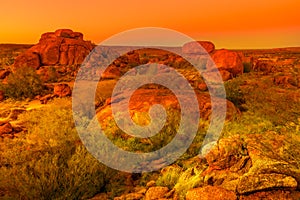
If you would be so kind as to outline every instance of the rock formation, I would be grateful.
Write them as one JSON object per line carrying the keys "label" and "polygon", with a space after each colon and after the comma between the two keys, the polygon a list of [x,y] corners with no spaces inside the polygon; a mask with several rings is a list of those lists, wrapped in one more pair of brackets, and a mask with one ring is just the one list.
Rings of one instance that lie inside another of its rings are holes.
{"label": "rock formation", "polygon": [[81,64],[93,48],[92,42],[83,40],[83,34],[78,32],[74,32],[68,29],[59,29],[58,31],[52,32],[42,34],[38,44],[35,45],[19,56],[15,59],[14,66],[16,68],[24,66],[29,66],[38,69],[42,66],[53,66],[57,65],[61,66]]}
{"label": "rock formation", "polygon": [[[215,50],[215,46],[212,42],[208,41],[200,41],[194,42],[190,42],[183,45],[182,49],[182,53],[187,54],[202,54],[211,53]],[[199,44],[201,45],[203,49],[199,48]],[[204,50],[206,51],[203,51]]]}
{"label": "rock formation", "polygon": [[218,50],[213,53],[211,57],[214,62],[215,63],[209,62],[207,63],[207,67],[206,65],[208,71],[213,70],[214,65],[219,71],[226,71],[228,72],[234,77],[238,75],[243,73],[243,64],[242,59],[240,54],[234,51],[227,50],[225,49],[221,49],[223,50]]}

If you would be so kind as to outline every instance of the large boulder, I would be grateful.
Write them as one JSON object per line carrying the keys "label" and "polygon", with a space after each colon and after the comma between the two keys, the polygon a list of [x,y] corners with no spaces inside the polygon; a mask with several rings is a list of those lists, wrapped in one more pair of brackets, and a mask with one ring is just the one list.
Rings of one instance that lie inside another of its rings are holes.
{"label": "large boulder", "polygon": [[214,70],[215,68],[215,66],[218,70],[222,71],[222,70],[230,72],[230,74],[234,77],[238,75],[243,73],[243,62],[240,53],[234,51],[223,49],[222,50],[218,50],[216,51],[212,54],[212,58],[213,62],[212,63],[209,59],[206,66],[208,71]]}
{"label": "large boulder", "polygon": [[54,32],[46,33],[42,34],[38,44],[35,45],[22,54],[17,57],[15,61],[14,66],[16,68],[24,66],[29,66],[37,69],[41,66],[45,66],[64,65],[62,66],[70,65],[74,65],[81,64],[85,58],[90,52],[93,48],[92,42],[83,40],[83,34],[78,32],[74,32],[69,29],[60,29]]}
{"label": "large boulder", "polygon": [[[202,54],[211,53],[215,50],[215,46],[212,42],[208,41],[196,41],[198,42],[192,41],[194,42],[191,42],[184,44],[182,48],[182,52],[185,54]],[[203,48],[199,48],[199,43],[202,47]]]}
{"label": "large boulder", "polygon": [[221,139],[218,142],[205,157],[209,166],[201,175],[205,176],[206,184],[223,187],[228,190],[236,192],[241,195],[247,195],[253,193],[264,191],[275,190],[279,188],[284,191],[296,190],[297,186],[299,189],[300,177],[300,173],[298,163],[300,153],[296,146],[299,146],[300,142],[300,137],[295,135],[292,139],[287,136],[278,134],[274,132],[267,132],[263,134],[251,134],[244,136],[237,135]]}
{"label": "large boulder", "polygon": [[[156,104],[160,104],[167,108],[179,110],[180,106],[178,102],[177,98],[182,98],[188,103],[189,99],[184,96],[176,97],[170,90],[164,89],[137,89],[131,97],[129,92],[124,91],[124,93],[115,96],[111,99],[107,101],[108,105],[103,106],[97,113],[98,118],[101,123],[103,128],[107,126],[106,122],[108,122],[113,119],[111,106],[115,106],[112,104],[118,104],[118,107],[125,112],[129,111],[131,116],[134,121],[138,122],[140,125],[149,123],[149,119],[146,114],[149,110],[150,107]],[[197,92],[196,94],[199,106],[200,114],[201,118],[205,120],[209,119],[211,115],[211,107],[212,109],[211,100],[209,94],[202,92]],[[227,101],[227,114],[226,118],[229,120],[235,116],[239,115],[239,110],[231,102]],[[220,99],[216,99],[216,110],[222,105]],[[129,98],[130,97],[129,107],[128,107],[126,99]],[[190,110],[191,115],[196,112],[194,110]]]}

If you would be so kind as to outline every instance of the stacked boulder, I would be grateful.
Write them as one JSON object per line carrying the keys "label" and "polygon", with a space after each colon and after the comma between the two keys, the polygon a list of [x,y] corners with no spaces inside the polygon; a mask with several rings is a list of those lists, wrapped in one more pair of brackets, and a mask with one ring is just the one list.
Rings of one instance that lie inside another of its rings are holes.
{"label": "stacked boulder", "polygon": [[[219,70],[221,76],[224,81],[226,81],[238,75],[242,74],[244,69],[243,66],[244,55],[240,52],[225,49],[215,50],[215,46],[212,42],[206,41],[199,41],[195,42],[190,42],[183,45],[182,49],[182,53],[187,56],[196,57],[201,60],[207,60],[204,70],[205,70],[203,76],[209,78],[215,78],[215,70]],[[207,57],[210,55],[211,59]]]}
{"label": "stacked boulder", "polygon": [[34,69],[38,69],[42,66],[65,66],[76,65],[81,64],[93,48],[92,42],[83,40],[83,34],[79,32],[74,32],[69,29],[59,29],[54,32],[50,32],[42,34],[38,44],[35,45],[22,54],[17,57],[14,63],[15,68],[26,66],[34,67]]}

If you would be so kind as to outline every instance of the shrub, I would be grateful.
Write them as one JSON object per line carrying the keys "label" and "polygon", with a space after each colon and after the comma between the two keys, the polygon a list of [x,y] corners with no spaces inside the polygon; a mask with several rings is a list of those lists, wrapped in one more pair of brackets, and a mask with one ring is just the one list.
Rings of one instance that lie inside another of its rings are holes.
{"label": "shrub", "polygon": [[83,145],[81,144],[76,132],[72,118],[71,103],[64,99],[55,102],[49,106],[20,115],[20,120],[24,121],[29,133],[13,140],[8,140],[1,142],[0,149],[0,191],[4,191],[6,196],[19,199],[78,199],[91,197],[102,189],[104,185],[106,173],[108,172],[106,167],[98,162],[93,156],[89,154]]}
{"label": "shrub", "polygon": [[246,103],[245,102],[245,98],[243,93],[240,87],[242,83],[242,80],[238,78],[236,78],[231,80],[230,80],[226,82],[225,83],[224,85],[226,93],[226,99],[227,99],[233,103],[235,103],[233,104],[239,108],[242,108],[242,104]]}
{"label": "shrub", "polygon": [[198,166],[189,168],[184,171],[180,168],[176,166],[171,166],[164,169],[163,170],[162,175],[157,179],[156,184],[160,186],[170,187],[168,188],[172,189],[174,188],[180,199],[185,199],[185,194],[186,196],[187,191],[193,188],[203,186],[204,184],[204,177],[201,175],[204,169],[203,167]]}
{"label": "shrub", "polygon": [[249,73],[251,70],[251,63],[248,63],[244,62],[243,65],[243,70],[244,68],[243,72],[245,73]]}
{"label": "shrub", "polygon": [[29,67],[21,67],[23,68],[19,68],[14,72],[16,73],[11,73],[8,77],[7,83],[6,85],[2,85],[2,89],[5,91],[5,95],[10,98],[17,99],[33,98],[35,96],[44,92],[44,87],[43,83],[38,74],[37,75],[35,71],[33,68]]}

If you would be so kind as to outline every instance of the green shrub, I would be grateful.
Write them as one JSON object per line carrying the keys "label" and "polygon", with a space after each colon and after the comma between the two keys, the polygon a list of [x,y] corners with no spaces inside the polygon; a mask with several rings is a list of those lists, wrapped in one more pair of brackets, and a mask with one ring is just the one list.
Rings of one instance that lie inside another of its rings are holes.
{"label": "green shrub", "polygon": [[162,186],[169,187],[169,189],[175,189],[175,192],[179,195],[179,199],[185,199],[185,194],[186,196],[187,191],[193,188],[200,187],[204,185],[204,176],[201,175],[204,169],[205,168],[199,167],[201,166],[193,167],[189,168],[184,171],[179,167],[175,166],[169,166],[171,167],[164,168],[161,176],[157,179],[156,183],[158,186]]}
{"label": "green shrub", "polygon": [[33,98],[35,96],[44,92],[44,87],[43,83],[38,74],[37,75],[34,69],[30,67],[22,67],[17,69],[14,73],[11,73],[8,77],[6,86],[5,84],[1,86],[4,91],[5,91],[5,95],[10,98],[17,99]]}
{"label": "green shrub", "polygon": [[12,140],[1,141],[0,150],[0,191],[4,191],[5,196],[20,199],[75,199],[88,198],[93,196],[103,188],[106,177],[111,175],[107,168],[96,160],[85,148],[81,143],[77,135],[72,118],[71,101],[65,99],[61,99],[50,103],[52,104],[41,109],[32,111],[19,116],[20,120],[25,122],[28,132],[26,135],[22,135]]}
{"label": "green shrub", "polygon": [[242,106],[245,102],[245,98],[243,93],[241,89],[242,80],[238,78],[236,78],[231,80],[230,80],[224,83],[224,85],[226,93],[226,99],[232,102],[236,106],[239,108],[242,108]]}
{"label": "green shrub", "polygon": [[244,62],[243,65],[243,71],[244,73],[248,73],[251,72],[251,63],[248,63]]}

